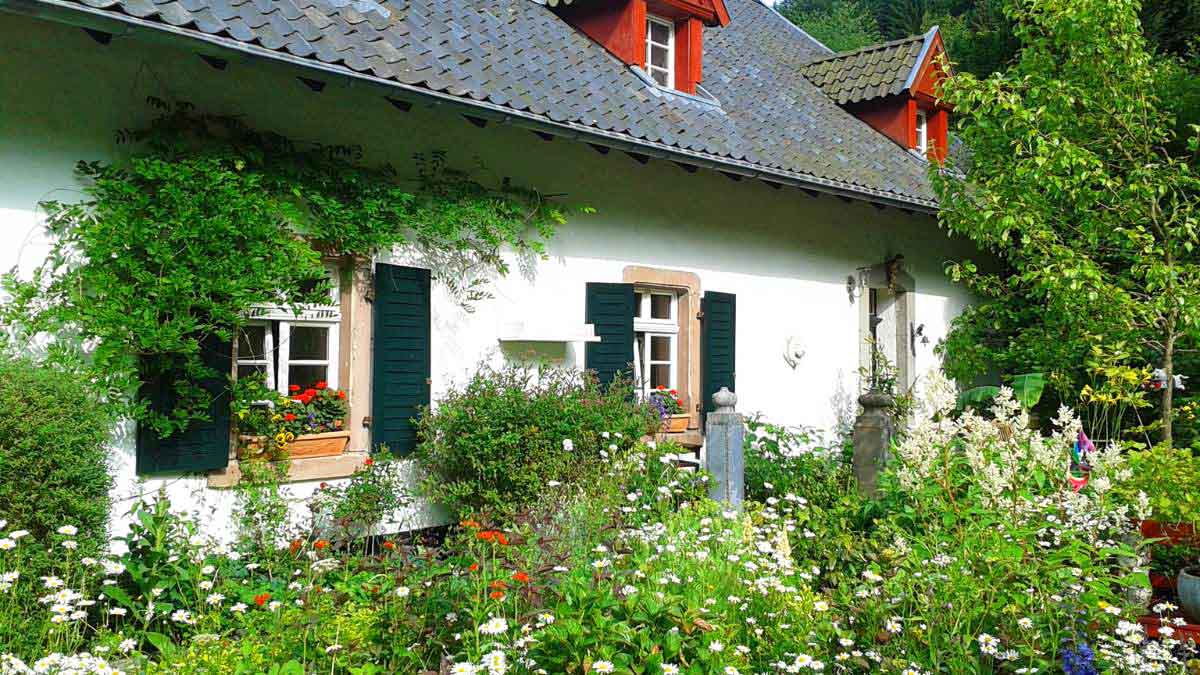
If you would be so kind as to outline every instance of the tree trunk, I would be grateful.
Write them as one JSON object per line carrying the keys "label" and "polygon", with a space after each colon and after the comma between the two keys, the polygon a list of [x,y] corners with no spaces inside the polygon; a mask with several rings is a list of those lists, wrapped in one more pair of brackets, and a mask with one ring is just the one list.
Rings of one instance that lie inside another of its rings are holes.
{"label": "tree trunk", "polygon": [[1164,385],[1162,403],[1162,441],[1166,446],[1171,447],[1173,442],[1173,401],[1174,385],[1173,354],[1175,346],[1176,336],[1175,326],[1176,318],[1174,311],[1167,317],[1164,345],[1164,355],[1163,368],[1166,381]]}

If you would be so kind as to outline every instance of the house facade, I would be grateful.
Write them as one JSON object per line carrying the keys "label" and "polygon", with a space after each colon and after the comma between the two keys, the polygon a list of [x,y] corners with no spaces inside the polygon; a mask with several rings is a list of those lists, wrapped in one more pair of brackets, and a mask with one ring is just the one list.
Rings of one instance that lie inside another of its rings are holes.
{"label": "house facade", "polygon": [[[700,450],[704,402],[719,385],[736,390],[740,412],[831,431],[853,418],[860,368],[870,365],[869,338],[896,364],[904,387],[938,362],[932,349],[969,298],[943,276],[944,263],[972,255],[972,247],[939,231],[925,160],[864,122],[802,74],[803,65],[831,56],[827,49],[756,0],[646,2],[486,0],[480,2],[293,0],[154,2],[146,0],[0,0],[0,224],[3,264],[28,274],[48,252],[38,202],[79,194],[75,162],[120,158],[116,132],[154,118],[147,97],[190,102],[205,112],[238,115],[254,127],[317,143],[362,146],[366,164],[391,163],[403,172],[414,154],[445,150],[448,163],[496,184],[507,179],[595,211],[572,216],[549,243],[545,261],[513,260],[513,274],[490,280],[492,295],[466,312],[438,282],[436,265],[407,249],[352,264],[328,304],[299,316],[264,309],[221,364],[232,372],[265,371],[280,390],[321,380],[349,392],[349,442],[344,455],[293,459],[288,490],[299,506],[320,484],[349,476],[381,442],[401,451],[412,445],[411,417],[482,363],[545,361],[607,373],[629,366],[649,385],[678,389],[691,418],[674,439]],[[132,500],[164,488],[178,507],[198,512],[214,535],[231,535],[238,471],[224,405],[216,402],[212,426],[166,444],[152,442],[129,424],[114,436],[115,535]],[[395,518],[403,528],[436,523],[436,510],[421,504]]]}

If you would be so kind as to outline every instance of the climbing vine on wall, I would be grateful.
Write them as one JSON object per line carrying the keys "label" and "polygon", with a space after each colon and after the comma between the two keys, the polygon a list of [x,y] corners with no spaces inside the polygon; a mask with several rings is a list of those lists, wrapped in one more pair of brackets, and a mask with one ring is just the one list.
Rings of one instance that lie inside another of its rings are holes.
{"label": "climbing vine on wall", "polygon": [[[434,274],[465,307],[487,295],[487,279],[508,273],[504,250],[537,257],[567,212],[534,192],[507,184],[490,186],[448,168],[441,151],[414,157],[413,178],[405,181],[392,167],[363,167],[360,147],[305,145],[277,134],[255,130],[237,118],[199,113],[187,105],[150,100],[161,114],[143,129],[119,131],[118,140],[130,151],[117,162],[80,161],[76,170],[86,185],[84,201],[43,203],[53,250],[30,280],[7,274],[3,285],[12,298],[3,309],[3,319],[25,340],[52,335],[51,353],[58,358],[85,355],[95,379],[126,412],[166,437],[205,417],[210,396],[197,382],[219,375],[204,365],[200,348],[215,339],[229,342],[256,304],[307,304],[329,296],[323,257],[352,259],[404,247],[435,262]],[[151,377],[171,382],[174,405],[169,412],[153,410],[133,392]]]}

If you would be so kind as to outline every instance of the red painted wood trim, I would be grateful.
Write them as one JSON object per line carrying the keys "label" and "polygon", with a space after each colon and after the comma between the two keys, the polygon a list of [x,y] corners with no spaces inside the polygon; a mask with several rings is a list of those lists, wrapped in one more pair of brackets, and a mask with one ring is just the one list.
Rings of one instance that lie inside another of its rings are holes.
{"label": "red painted wood trim", "polygon": [[910,98],[907,102],[906,118],[907,136],[907,147],[910,149],[915,148],[917,143],[916,120],[916,115],[918,107],[915,99]]}
{"label": "red painted wood trim", "polygon": [[701,80],[702,70],[702,47],[703,23],[697,17],[691,17],[675,23],[675,88],[686,93],[695,94],[697,86]]}
{"label": "red painted wood trim", "polygon": [[933,159],[939,163],[945,162],[948,150],[948,135],[949,113],[945,108],[939,108],[934,112],[930,121],[930,136],[933,147]]}

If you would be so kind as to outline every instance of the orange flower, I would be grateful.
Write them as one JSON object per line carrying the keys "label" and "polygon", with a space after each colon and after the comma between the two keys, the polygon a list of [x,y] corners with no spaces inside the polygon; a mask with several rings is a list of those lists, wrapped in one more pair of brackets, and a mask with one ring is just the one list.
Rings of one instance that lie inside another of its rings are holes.
{"label": "orange flower", "polygon": [[363,461],[364,466],[368,467],[373,465],[374,461],[373,459],[369,458],[368,458]]}
{"label": "orange flower", "polygon": [[290,545],[290,550],[291,554],[295,555],[299,551],[303,544],[300,539],[294,539]]}
{"label": "orange flower", "polygon": [[489,531],[481,531],[476,534],[477,539],[484,541],[494,541],[496,532],[488,530]]}
{"label": "orange flower", "polygon": [[395,542],[388,540],[389,541],[384,541],[382,545],[385,549],[390,550],[395,550],[396,546]]}
{"label": "orange flower", "polygon": [[476,529],[481,527],[479,523],[473,519],[468,518],[460,522],[460,526],[465,528]]}
{"label": "orange flower", "polygon": [[502,545],[508,546],[509,542],[504,534],[500,532],[496,532],[496,541]]}
{"label": "orange flower", "polygon": [[271,594],[264,592],[254,596],[254,601],[256,605],[261,607],[267,603],[271,598]]}
{"label": "orange flower", "polygon": [[494,591],[488,595],[493,599],[498,601],[503,599],[506,595],[500,591]]}
{"label": "orange flower", "polygon": [[494,590],[504,590],[508,587],[505,582],[501,580],[496,580],[490,583],[489,583],[488,587]]}
{"label": "orange flower", "polygon": [[523,583],[529,583],[530,577],[526,572],[522,571],[518,571],[512,575],[512,579],[518,582]]}
{"label": "orange flower", "polygon": [[470,572],[475,572],[479,570],[479,565],[476,563],[472,563],[468,568]]}
{"label": "orange flower", "polygon": [[324,549],[328,547],[330,543],[329,541],[323,539],[319,539],[313,543],[313,547],[318,550]]}

